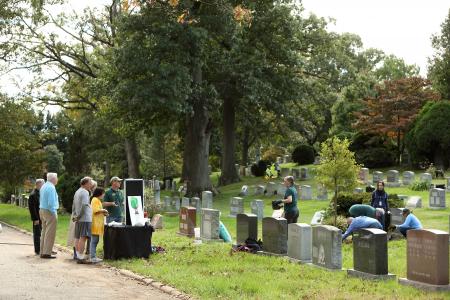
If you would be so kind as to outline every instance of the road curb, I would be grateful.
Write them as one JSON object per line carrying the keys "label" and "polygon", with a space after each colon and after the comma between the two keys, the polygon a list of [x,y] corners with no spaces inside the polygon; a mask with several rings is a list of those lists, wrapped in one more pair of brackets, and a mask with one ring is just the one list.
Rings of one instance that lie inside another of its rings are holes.
{"label": "road curb", "polygon": [[[106,263],[104,263],[99,266],[115,271],[123,276],[140,282],[145,285],[150,286],[174,297],[180,299],[186,300],[195,298],[183,293],[172,287],[163,283],[157,281],[149,277],[142,276],[131,271],[126,269],[120,269],[112,266]],[[32,236],[32,233],[28,231],[0,220],[0,224],[4,225],[15,230],[27,235]],[[55,243],[55,248],[62,252],[72,254],[72,250],[64,246]]]}

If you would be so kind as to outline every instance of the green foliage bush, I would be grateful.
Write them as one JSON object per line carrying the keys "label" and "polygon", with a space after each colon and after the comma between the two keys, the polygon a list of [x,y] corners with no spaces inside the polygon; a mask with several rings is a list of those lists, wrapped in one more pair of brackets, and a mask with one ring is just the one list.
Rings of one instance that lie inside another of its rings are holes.
{"label": "green foliage bush", "polygon": [[[369,204],[371,199],[371,194],[369,193],[340,193],[337,197],[337,214],[341,216],[347,217],[349,216],[348,212],[351,206],[355,204]],[[330,207],[332,208],[333,206],[334,196],[330,203]]]}
{"label": "green foliage bush", "polygon": [[253,164],[251,167],[251,171],[252,175],[256,176],[257,177],[261,177],[265,175],[266,171],[268,165],[266,161],[260,160],[257,164]]}
{"label": "green foliage bush", "polygon": [[327,215],[322,221],[322,224],[325,225],[329,225],[334,226],[338,228],[343,232],[344,232],[347,230],[347,226],[348,227],[346,218],[344,216],[338,215],[336,219],[336,226],[334,223],[334,218],[333,214],[329,214],[331,215]]}
{"label": "green foliage bush", "polygon": [[389,194],[388,201],[389,207],[392,208],[400,208],[404,207],[404,203],[402,199],[399,198],[397,194]]}
{"label": "green foliage bush", "polygon": [[267,161],[273,163],[276,161],[277,157],[282,157],[285,153],[284,149],[280,147],[271,145],[267,148],[262,155],[262,160]]}
{"label": "green foliage bush", "polygon": [[302,145],[297,146],[292,153],[292,160],[299,165],[301,165],[310,164],[314,162],[315,154],[314,148],[312,146],[305,144],[300,144]]}
{"label": "green foliage bush", "polygon": [[395,162],[396,157],[395,150],[390,146],[386,144],[384,140],[377,136],[366,135],[359,133],[354,138],[350,146],[351,151],[355,152],[355,157],[357,162],[369,168],[375,168],[392,166]]}
{"label": "green foliage bush", "polygon": [[59,181],[56,187],[61,201],[64,208],[68,213],[72,212],[73,197],[76,191],[79,187],[82,176],[71,176],[67,174],[63,174],[63,175],[59,177]]}
{"label": "green foliage bush", "polygon": [[427,182],[416,182],[409,187],[409,188],[414,191],[426,191],[430,189],[431,184]]}

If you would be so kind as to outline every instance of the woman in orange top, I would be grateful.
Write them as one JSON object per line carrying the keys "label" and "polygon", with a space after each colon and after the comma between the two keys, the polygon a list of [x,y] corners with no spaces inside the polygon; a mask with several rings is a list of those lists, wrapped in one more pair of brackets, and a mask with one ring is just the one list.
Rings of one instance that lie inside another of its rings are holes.
{"label": "woman in orange top", "polygon": [[99,241],[100,237],[104,232],[104,217],[108,215],[108,211],[103,208],[101,198],[102,200],[105,193],[104,188],[96,188],[93,193],[93,197],[91,201],[92,215],[91,237],[90,250],[90,261],[93,263],[97,263],[103,261],[96,257],[96,248]]}

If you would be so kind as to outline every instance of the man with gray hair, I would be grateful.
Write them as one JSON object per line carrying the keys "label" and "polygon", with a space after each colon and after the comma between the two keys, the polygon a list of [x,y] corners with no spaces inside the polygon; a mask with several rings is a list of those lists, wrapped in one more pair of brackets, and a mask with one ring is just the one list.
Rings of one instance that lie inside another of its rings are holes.
{"label": "man with gray hair", "polygon": [[36,255],[40,255],[40,240],[42,227],[40,218],[39,213],[40,200],[39,191],[44,183],[45,183],[44,179],[37,179],[35,183],[35,188],[29,196],[28,201],[28,206],[30,213],[31,219],[33,223],[33,236],[34,250]]}
{"label": "man with gray hair", "polygon": [[74,201],[73,206],[74,210],[75,232],[75,251],[74,255],[76,259],[83,260],[84,258],[84,250],[87,238],[90,238],[91,234],[92,216],[92,210],[90,204],[90,191],[93,185],[93,181],[91,177],[83,177],[80,182],[80,187],[74,195]]}
{"label": "man with gray hair", "polygon": [[42,228],[40,244],[40,257],[46,259],[51,259],[57,257],[51,255],[55,240],[56,231],[57,225],[57,211],[59,207],[58,195],[55,187],[58,182],[58,178],[56,173],[47,173],[47,182],[41,187],[40,192],[40,203],[39,207],[40,209],[39,213],[42,224]]}

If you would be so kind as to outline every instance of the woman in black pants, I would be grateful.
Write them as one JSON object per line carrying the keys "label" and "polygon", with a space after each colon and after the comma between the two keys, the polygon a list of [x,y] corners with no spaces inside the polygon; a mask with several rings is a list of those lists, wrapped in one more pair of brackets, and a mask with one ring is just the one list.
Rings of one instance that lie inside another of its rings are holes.
{"label": "woman in black pants", "polygon": [[297,222],[299,215],[299,211],[297,205],[297,200],[298,198],[296,189],[294,185],[294,180],[293,176],[286,176],[284,179],[284,184],[287,188],[283,200],[281,200],[284,205],[284,216],[287,220],[287,224],[293,223],[297,223]]}

